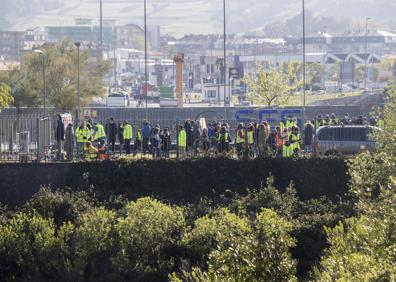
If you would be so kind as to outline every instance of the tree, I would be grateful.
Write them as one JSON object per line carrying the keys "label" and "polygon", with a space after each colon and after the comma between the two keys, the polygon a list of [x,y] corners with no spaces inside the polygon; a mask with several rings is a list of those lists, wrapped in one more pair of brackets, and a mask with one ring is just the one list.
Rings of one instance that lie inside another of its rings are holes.
{"label": "tree", "polygon": [[339,224],[335,227],[326,229],[330,246],[325,253],[320,266],[315,272],[316,280],[321,281],[394,281],[396,277],[396,226],[396,211],[395,207],[396,199],[396,90],[389,91],[389,102],[382,111],[385,122],[385,130],[373,134],[378,139],[378,146],[376,151],[372,153],[368,152],[360,154],[350,162],[349,172],[351,176],[350,192],[355,197],[358,215]]}
{"label": "tree", "polygon": [[173,281],[295,281],[295,263],[290,254],[289,249],[294,246],[294,241],[289,234],[291,227],[290,223],[278,216],[275,211],[268,209],[264,209],[258,213],[256,219],[252,222],[245,217],[240,217],[231,213],[226,209],[222,209],[215,218],[205,218],[201,221],[196,223],[196,228],[192,231],[194,235],[190,239],[202,245],[202,247],[209,246],[213,248],[209,255],[208,264],[208,270],[204,271],[199,268],[193,268],[192,272],[184,272],[181,278],[174,274],[169,278]]}
{"label": "tree", "polygon": [[[47,97],[49,105],[62,110],[72,110],[76,108],[77,104],[77,50],[73,43],[68,41],[63,41],[53,45],[47,45],[42,48],[45,54],[45,61],[47,88]],[[82,105],[87,105],[93,97],[100,97],[103,93],[103,76],[110,70],[110,64],[107,62],[91,62],[90,57],[90,52],[87,50],[82,50],[80,56],[80,93]],[[22,65],[26,66],[27,80],[29,84],[24,87],[35,87],[31,90],[41,99],[43,86],[43,80],[42,76],[43,62],[42,58],[36,54],[27,54],[23,59]],[[30,89],[23,88],[25,94],[30,93]]]}
{"label": "tree", "polygon": [[7,107],[13,100],[11,95],[10,94],[11,90],[9,86],[3,83],[0,83],[0,110],[3,108]]}
{"label": "tree", "polygon": [[272,107],[275,103],[279,104],[283,104],[287,101],[289,97],[291,92],[294,91],[300,87],[300,83],[296,77],[295,67],[291,64],[289,64],[285,71],[275,69],[271,64],[268,70],[266,70],[260,65],[259,65],[257,74],[250,76],[245,77],[243,80],[247,85],[249,89],[249,95],[253,101],[254,100],[265,103],[268,107]]}
{"label": "tree", "polygon": [[177,244],[181,240],[186,228],[184,213],[181,208],[169,206],[151,198],[142,198],[126,205],[126,217],[118,219],[118,223],[115,226],[115,230],[119,244],[119,251],[112,259],[115,269],[127,276],[133,277],[139,281],[138,276],[144,280],[150,280],[147,276],[153,275],[159,277],[173,268],[173,259],[166,256],[166,250]]}
{"label": "tree", "polygon": [[36,85],[32,85],[27,78],[26,73],[18,67],[14,66],[10,66],[6,71],[0,73],[0,82],[10,85],[11,91],[11,95],[13,99],[11,105],[15,107],[18,115],[22,112],[22,107],[35,107],[41,104],[42,94]]}

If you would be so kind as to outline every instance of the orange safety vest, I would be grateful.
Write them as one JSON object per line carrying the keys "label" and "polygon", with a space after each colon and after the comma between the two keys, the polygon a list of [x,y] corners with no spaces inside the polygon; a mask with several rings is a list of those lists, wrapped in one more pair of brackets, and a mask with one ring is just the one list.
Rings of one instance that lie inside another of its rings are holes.
{"label": "orange safety vest", "polygon": [[279,149],[280,148],[282,147],[284,143],[282,138],[277,134],[276,137],[276,145]]}

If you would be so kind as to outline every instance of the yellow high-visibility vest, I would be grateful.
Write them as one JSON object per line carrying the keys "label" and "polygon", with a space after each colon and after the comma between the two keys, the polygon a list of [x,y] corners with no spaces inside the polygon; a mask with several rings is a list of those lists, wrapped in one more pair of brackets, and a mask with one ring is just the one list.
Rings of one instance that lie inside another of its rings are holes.
{"label": "yellow high-visibility vest", "polygon": [[248,143],[249,145],[254,144],[254,131],[248,131],[247,134]]}
{"label": "yellow high-visibility vest", "polygon": [[130,124],[126,124],[124,127],[123,132],[123,136],[124,140],[132,140],[132,126]]}
{"label": "yellow high-visibility vest", "polygon": [[94,140],[98,140],[102,138],[105,138],[106,136],[104,128],[101,124],[97,124],[96,126],[97,130],[96,129]]}
{"label": "yellow high-visibility vest", "polygon": [[[239,129],[241,130],[237,130],[236,137],[236,143],[239,144],[244,143],[245,141],[245,139],[240,137],[240,135],[244,136],[244,132],[243,129]],[[241,133],[243,134],[240,134]]]}
{"label": "yellow high-visibility vest", "polygon": [[186,133],[185,129],[181,129],[183,130],[180,130],[178,138],[178,145],[182,147],[186,147]]}

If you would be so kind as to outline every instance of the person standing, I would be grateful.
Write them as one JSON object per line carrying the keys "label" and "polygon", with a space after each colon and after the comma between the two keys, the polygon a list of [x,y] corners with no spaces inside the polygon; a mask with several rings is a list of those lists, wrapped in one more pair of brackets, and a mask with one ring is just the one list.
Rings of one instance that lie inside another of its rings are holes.
{"label": "person standing", "polygon": [[65,134],[64,149],[66,153],[66,157],[68,161],[72,161],[73,159],[74,142],[74,138],[73,125],[69,123],[66,129]]}
{"label": "person standing", "polygon": [[262,124],[260,124],[258,129],[257,132],[257,144],[258,148],[259,156],[262,157],[265,155],[267,144],[267,129],[266,125]]}
{"label": "person standing", "polygon": [[81,122],[79,127],[77,128],[75,133],[77,141],[77,153],[79,158],[83,158],[84,154],[84,147],[86,142],[89,141],[90,137],[90,130],[86,127],[84,122]]}
{"label": "person standing", "polygon": [[220,141],[219,139],[220,148],[219,152],[225,154],[229,152],[229,144],[231,140],[227,127],[224,124],[221,128],[220,133]]}
{"label": "person standing", "polygon": [[109,144],[111,149],[111,152],[114,153],[115,151],[115,145],[118,132],[118,130],[117,126],[114,121],[113,117],[110,117],[108,124],[106,126],[106,132],[108,139]]}
{"label": "person standing", "polygon": [[169,128],[164,128],[163,133],[161,137],[162,141],[162,148],[163,154],[165,158],[169,158],[170,154],[169,154],[171,143],[171,138]]}
{"label": "person standing", "polygon": [[123,137],[125,145],[126,154],[129,155],[130,153],[130,146],[132,139],[133,135],[133,131],[132,126],[127,122],[129,121],[124,121],[123,128]]}
{"label": "person standing", "polygon": [[298,156],[300,152],[301,146],[301,138],[300,136],[298,127],[293,126],[292,129],[292,130],[289,136],[289,140],[292,151],[294,156]]}
{"label": "person standing", "polygon": [[118,129],[118,137],[120,145],[120,154],[122,154],[123,150],[124,140],[123,133],[124,129],[124,125],[121,123],[120,122]]}
{"label": "person standing", "polygon": [[240,123],[237,128],[236,133],[236,141],[235,139],[237,155],[238,157],[242,157],[243,153],[243,149],[245,142],[245,138],[246,138],[244,129],[242,123]]}
{"label": "person standing", "polygon": [[186,155],[187,137],[186,132],[184,128],[185,127],[180,126],[179,129],[178,143],[178,147],[179,153],[180,153],[182,158],[185,158],[186,156]]}
{"label": "person standing", "polygon": [[134,147],[134,152],[135,150],[134,154],[136,155],[137,153],[142,151],[142,144],[143,140],[142,133],[141,129],[138,129],[138,133],[137,131]]}
{"label": "person standing", "polygon": [[247,139],[248,149],[251,155],[256,155],[255,141],[254,138],[255,132],[254,125],[250,124],[249,124],[246,135],[247,137]]}
{"label": "person standing", "polygon": [[314,132],[314,127],[312,123],[308,120],[304,128],[304,148],[305,152],[310,153],[312,152],[312,147]]}
{"label": "person standing", "polygon": [[276,134],[275,138],[277,151],[276,155],[277,157],[281,157],[283,154],[283,148],[286,141],[287,132],[287,128],[285,128],[284,127],[283,132],[280,127],[276,127]]}
{"label": "person standing", "polygon": [[146,152],[149,150],[149,144],[150,134],[152,129],[151,125],[148,121],[144,121],[143,127],[142,128],[143,146],[143,153],[145,156]]}
{"label": "person standing", "polygon": [[99,146],[104,146],[106,139],[106,135],[104,127],[99,123],[95,122],[94,125],[94,136],[93,140],[99,144]]}
{"label": "person standing", "polygon": [[153,130],[152,136],[151,141],[152,139],[152,153],[153,159],[159,158],[161,155],[160,144],[161,146],[161,139],[159,135],[159,128],[157,127],[156,126]]}
{"label": "person standing", "polygon": [[64,124],[62,118],[60,114],[58,114],[58,118],[56,126],[56,130],[55,137],[57,144],[57,160],[61,160],[62,158],[62,142],[64,141],[65,135],[65,131]]}

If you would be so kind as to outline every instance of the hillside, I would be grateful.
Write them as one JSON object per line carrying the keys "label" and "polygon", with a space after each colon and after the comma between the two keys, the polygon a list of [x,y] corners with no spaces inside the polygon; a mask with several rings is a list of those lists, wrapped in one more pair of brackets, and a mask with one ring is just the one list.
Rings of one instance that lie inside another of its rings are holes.
{"label": "hillside", "polygon": [[[11,1],[7,0],[0,0],[0,24],[3,28],[7,26],[14,29],[24,29],[28,27],[43,25],[59,25],[72,24],[75,17],[89,17],[97,19],[99,15],[99,0],[38,0],[34,1],[22,0]],[[159,0],[153,1],[147,0],[149,25],[161,25],[164,32],[180,35],[187,33],[218,33],[222,31],[222,0]],[[245,32],[261,28],[270,23],[279,24],[301,13],[301,1],[289,0],[266,1],[248,0],[232,0],[227,3],[228,28],[230,32]],[[314,17],[334,17],[335,21],[343,21],[352,19],[356,21],[351,23],[362,22],[365,17],[372,17],[378,26],[392,26],[396,28],[396,22],[393,18],[396,7],[396,1],[380,0],[334,0],[330,1],[312,0],[307,2],[307,10],[312,11]],[[120,23],[132,23],[141,24],[143,20],[143,0],[103,0],[104,19],[116,19]],[[311,24],[308,20],[307,25]]]}

